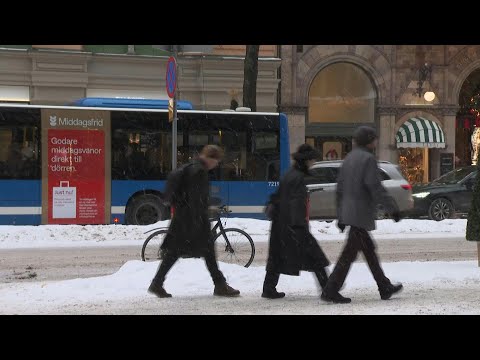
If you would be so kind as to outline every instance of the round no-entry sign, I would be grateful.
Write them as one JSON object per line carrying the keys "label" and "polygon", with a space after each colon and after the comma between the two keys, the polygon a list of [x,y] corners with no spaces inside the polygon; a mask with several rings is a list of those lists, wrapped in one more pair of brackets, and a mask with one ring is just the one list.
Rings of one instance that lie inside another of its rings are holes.
{"label": "round no-entry sign", "polygon": [[167,93],[170,98],[174,98],[176,87],[176,61],[174,57],[170,57],[168,60],[167,64],[166,77],[166,87]]}

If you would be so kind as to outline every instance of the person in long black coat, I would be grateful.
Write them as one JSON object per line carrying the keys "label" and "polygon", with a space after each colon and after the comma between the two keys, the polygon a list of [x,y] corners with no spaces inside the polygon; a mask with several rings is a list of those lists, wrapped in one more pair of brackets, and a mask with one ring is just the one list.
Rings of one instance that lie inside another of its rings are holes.
{"label": "person in long black coat", "polygon": [[302,144],[293,155],[295,163],[280,181],[278,191],[272,195],[269,205],[271,212],[271,230],[269,244],[269,252],[266,269],[266,275],[263,286],[262,297],[272,299],[282,298],[286,294],[276,290],[280,274],[299,276],[301,271],[314,272],[322,289],[325,285],[328,278],[327,268],[330,263],[317,241],[309,231],[308,214],[308,195],[304,177],[320,154],[308,144]]}
{"label": "person in long black coat", "polygon": [[167,180],[166,198],[174,208],[174,214],[170,224],[168,232],[161,246],[162,260],[148,290],[159,297],[171,297],[171,294],[167,293],[163,286],[166,275],[179,258],[204,258],[214,284],[214,295],[223,296],[235,296],[241,293],[228,285],[224,276],[218,267],[216,257],[208,211],[209,205],[209,190],[208,171],[216,167],[223,157],[223,150],[216,145],[206,145],[198,158],[191,162],[172,172]]}
{"label": "person in long black coat", "polygon": [[377,255],[375,251],[375,245],[368,232],[375,229],[375,217],[377,205],[382,204],[386,210],[397,223],[400,219],[398,208],[381,183],[377,161],[373,153],[377,142],[377,137],[375,129],[365,126],[357,128],[353,137],[356,146],[346,157],[338,174],[336,194],[338,220],[337,225],[343,233],[346,226],[350,226],[349,234],[345,245],[325,288],[321,296],[324,301],[338,303],[350,303],[352,299],[344,297],[339,293],[351,266],[355,260],[359,251],[363,252],[364,256],[377,284],[381,299],[386,300],[403,288],[402,284],[393,284],[385,275],[382,269]]}

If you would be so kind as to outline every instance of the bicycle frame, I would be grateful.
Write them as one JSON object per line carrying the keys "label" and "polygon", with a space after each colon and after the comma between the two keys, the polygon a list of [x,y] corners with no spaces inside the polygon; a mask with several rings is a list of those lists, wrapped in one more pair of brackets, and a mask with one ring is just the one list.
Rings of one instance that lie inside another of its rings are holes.
{"label": "bicycle frame", "polygon": [[[250,256],[247,263],[242,263],[243,266],[248,267],[251,263],[255,255],[255,247],[252,238],[243,230],[235,228],[225,228],[223,222],[224,219],[228,218],[229,211],[222,207],[218,213],[211,217],[209,217],[210,227],[210,238],[213,246],[217,247],[217,250],[227,256],[226,261],[231,262],[232,260],[231,255],[235,256],[234,262],[237,263],[238,261],[236,254],[237,250],[236,237],[232,243],[229,239],[229,234],[236,234],[245,237],[250,246],[251,250]],[[150,234],[144,243],[143,243],[141,256],[144,261],[146,260],[145,254],[146,246],[152,239],[158,235],[165,236],[168,231],[169,227],[157,227],[148,230],[143,234]],[[159,259],[162,257],[157,254],[155,259]],[[239,254],[243,254],[243,250],[240,250]],[[224,241],[218,240],[223,237]],[[154,258],[148,257],[149,261]]]}
{"label": "bicycle frame", "polygon": [[[229,248],[230,250],[231,248],[230,244],[229,242],[225,235],[224,228],[221,219],[221,217],[218,217],[217,222],[211,231],[213,236],[217,235],[217,229],[220,228],[220,232],[222,233]],[[168,227],[162,227],[158,228],[153,228],[145,232],[144,234],[146,234],[150,233],[154,231],[163,230],[168,230]]]}

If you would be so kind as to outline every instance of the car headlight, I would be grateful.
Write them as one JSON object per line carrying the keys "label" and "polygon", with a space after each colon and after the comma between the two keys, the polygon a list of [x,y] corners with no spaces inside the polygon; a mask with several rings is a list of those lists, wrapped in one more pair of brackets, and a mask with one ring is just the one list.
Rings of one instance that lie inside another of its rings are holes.
{"label": "car headlight", "polygon": [[431,192],[419,192],[421,193],[412,194],[413,197],[419,198],[423,198],[427,197],[430,193]]}

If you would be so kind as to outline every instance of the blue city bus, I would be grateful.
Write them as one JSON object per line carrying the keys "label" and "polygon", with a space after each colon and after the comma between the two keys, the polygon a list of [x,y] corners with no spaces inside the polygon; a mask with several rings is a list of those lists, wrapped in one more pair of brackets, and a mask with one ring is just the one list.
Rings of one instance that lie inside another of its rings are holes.
{"label": "blue city bus", "polygon": [[[170,210],[163,200],[166,179],[171,168],[171,124],[168,119],[168,100],[84,98],[66,106],[55,106],[0,104],[0,225],[34,225],[50,223],[46,214],[50,200],[45,191],[48,166],[42,152],[47,152],[43,143],[47,142],[48,118],[41,118],[50,111],[76,111],[77,121],[84,112],[86,117],[94,111],[108,112],[109,131],[105,136],[105,155],[110,160],[107,168],[110,195],[104,203],[109,213],[101,223],[112,223],[145,225],[170,218]],[[177,153],[178,165],[188,162],[207,144],[218,144],[225,150],[225,159],[218,168],[210,172],[212,204],[225,204],[232,212],[232,216],[264,219],[263,208],[269,196],[278,186],[279,178],[290,166],[289,136],[287,118],[284,114],[276,113],[194,110],[190,102],[180,101],[178,105],[178,116]],[[75,223],[83,223],[77,219]]]}

